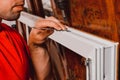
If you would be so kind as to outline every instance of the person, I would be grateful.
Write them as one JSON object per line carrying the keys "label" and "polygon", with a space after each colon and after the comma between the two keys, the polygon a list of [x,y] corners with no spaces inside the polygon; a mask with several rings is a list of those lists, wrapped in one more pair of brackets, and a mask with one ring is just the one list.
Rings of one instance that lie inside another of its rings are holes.
{"label": "person", "polygon": [[[13,29],[7,25],[1,22],[0,23],[0,80],[28,80],[31,78],[30,61],[31,59],[35,72],[36,76],[36,80],[50,80],[49,77],[50,71],[51,69],[50,58],[48,53],[44,46],[44,44],[46,41],[48,36],[52,34],[55,31],[51,30],[44,30],[41,28],[51,27],[57,30],[64,30],[67,28],[62,24],[59,21],[53,17],[49,17],[45,19],[38,19],[35,24],[35,28],[32,29],[30,33],[28,44],[28,46],[24,40],[17,31]],[[21,10],[22,12],[23,10],[24,0],[0,0],[0,21],[2,21],[2,19],[9,20],[9,21],[16,20],[19,18]],[[40,29],[37,29],[38,28]]]}

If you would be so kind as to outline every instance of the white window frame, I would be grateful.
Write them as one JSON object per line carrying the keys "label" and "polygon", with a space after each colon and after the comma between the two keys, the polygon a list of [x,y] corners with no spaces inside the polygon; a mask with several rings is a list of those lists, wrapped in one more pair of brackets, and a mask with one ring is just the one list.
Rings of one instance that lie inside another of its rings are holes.
{"label": "white window frame", "polygon": [[[115,42],[104,39],[93,35],[79,30],[76,30],[72,28],[68,27],[68,31],[56,31],[48,38],[50,38],[55,41],[71,50],[80,55],[86,58],[86,65],[87,73],[86,71],[87,79],[88,80],[117,80],[117,62],[118,46],[118,42]],[[41,17],[38,17],[25,12],[22,12],[20,17],[19,20],[20,21],[27,25],[31,27],[34,27],[34,24],[37,19]]]}

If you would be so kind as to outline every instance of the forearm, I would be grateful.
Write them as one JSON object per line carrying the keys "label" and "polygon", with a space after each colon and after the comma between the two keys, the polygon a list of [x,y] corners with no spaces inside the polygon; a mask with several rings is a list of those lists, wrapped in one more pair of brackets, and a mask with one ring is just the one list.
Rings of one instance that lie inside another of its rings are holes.
{"label": "forearm", "polygon": [[36,45],[38,46],[33,45],[29,45],[31,54],[32,64],[33,62],[33,67],[34,67],[37,79],[38,80],[45,80],[45,78],[47,78],[47,75],[48,77],[51,69],[50,58],[48,53],[46,49],[42,46],[43,47]]}
{"label": "forearm", "polygon": [[[45,80],[45,79],[49,74],[51,69],[50,58],[48,53],[46,49],[43,44],[44,44],[47,39],[47,37],[53,33],[55,31],[53,30],[48,30],[44,28],[54,28],[56,30],[66,30],[66,27],[62,24],[59,22],[60,21],[52,17],[50,17],[45,19],[39,20],[35,23],[35,27],[33,28],[32,29],[30,33],[29,40],[29,46],[32,60],[34,68],[35,68],[35,73],[36,71],[37,77],[38,79],[36,80]],[[47,79],[47,80],[51,80],[49,79],[51,78]]]}

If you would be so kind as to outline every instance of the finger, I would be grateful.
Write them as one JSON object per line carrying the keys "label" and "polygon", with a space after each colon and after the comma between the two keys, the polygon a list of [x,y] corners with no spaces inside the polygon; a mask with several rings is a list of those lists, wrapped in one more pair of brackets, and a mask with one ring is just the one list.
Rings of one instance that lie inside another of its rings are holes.
{"label": "finger", "polygon": [[40,20],[42,19],[39,19],[36,23],[35,27],[40,29],[41,28],[49,27],[54,28],[57,30],[67,30],[67,27],[60,22],[59,20],[54,17],[49,17],[45,19]]}
{"label": "finger", "polygon": [[44,28],[48,27],[55,28],[57,30],[62,30],[61,26],[53,21],[51,20],[47,20],[43,19],[45,20],[38,20],[35,25],[36,28]]}
{"label": "finger", "polygon": [[54,17],[49,17],[45,19],[50,20],[55,22],[55,23],[59,25],[62,29],[62,30],[66,30],[66,26],[61,23],[61,21],[60,21]]}
{"label": "finger", "polygon": [[45,42],[45,41],[48,37],[50,35],[55,31],[51,30],[44,30],[32,29],[30,33],[31,39],[33,42],[37,44]]}
{"label": "finger", "polygon": [[45,41],[48,37],[49,36],[55,31],[51,30],[45,30],[46,31],[39,33],[41,34],[38,34],[40,42],[41,41]]}

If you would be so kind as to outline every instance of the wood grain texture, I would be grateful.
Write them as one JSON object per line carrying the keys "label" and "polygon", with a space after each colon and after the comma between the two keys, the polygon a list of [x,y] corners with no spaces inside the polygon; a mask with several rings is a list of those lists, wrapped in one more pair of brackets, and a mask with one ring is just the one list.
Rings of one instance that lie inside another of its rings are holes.
{"label": "wood grain texture", "polygon": [[[65,4],[69,6],[67,7],[66,8],[68,12],[65,13],[69,13],[68,20],[69,18],[68,22],[68,25],[76,29],[84,31],[101,37],[107,39],[114,41],[120,42],[120,0],[67,0],[67,4]],[[57,16],[57,18],[61,20],[62,18],[61,10],[54,5],[54,7],[55,7],[53,11],[54,11],[55,16]],[[119,55],[120,53],[117,54],[118,58],[117,56],[118,62],[117,67],[118,73],[117,71],[118,80],[120,79],[119,77],[120,75],[120,71],[119,67],[120,61],[119,62],[120,58],[119,60],[120,55]]]}
{"label": "wood grain texture", "polygon": [[45,17],[44,11],[43,8],[42,1],[40,0],[26,0],[28,5],[28,11],[33,14],[38,16]]}
{"label": "wood grain texture", "polygon": [[[67,0],[67,4],[65,4],[69,6],[67,8],[66,6],[68,12],[65,13],[69,13],[69,21],[68,21],[70,26],[79,30],[81,30],[97,35],[102,37],[108,39],[116,41],[120,40],[118,38],[118,28],[116,24],[115,12],[114,5],[114,1],[112,0]],[[58,19],[62,19],[62,15],[60,9],[56,7],[54,10],[54,12]]]}
{"label": "wood grain texture", "polygon": [[86,73],[86,69],[85,62],[86,58],[83,57],[74,52],[73,52],[70,50],[66,48],[65,47],[65,52],[67,61],[67,65],[69,78],[68,80],[86,80],[87,78]]}

